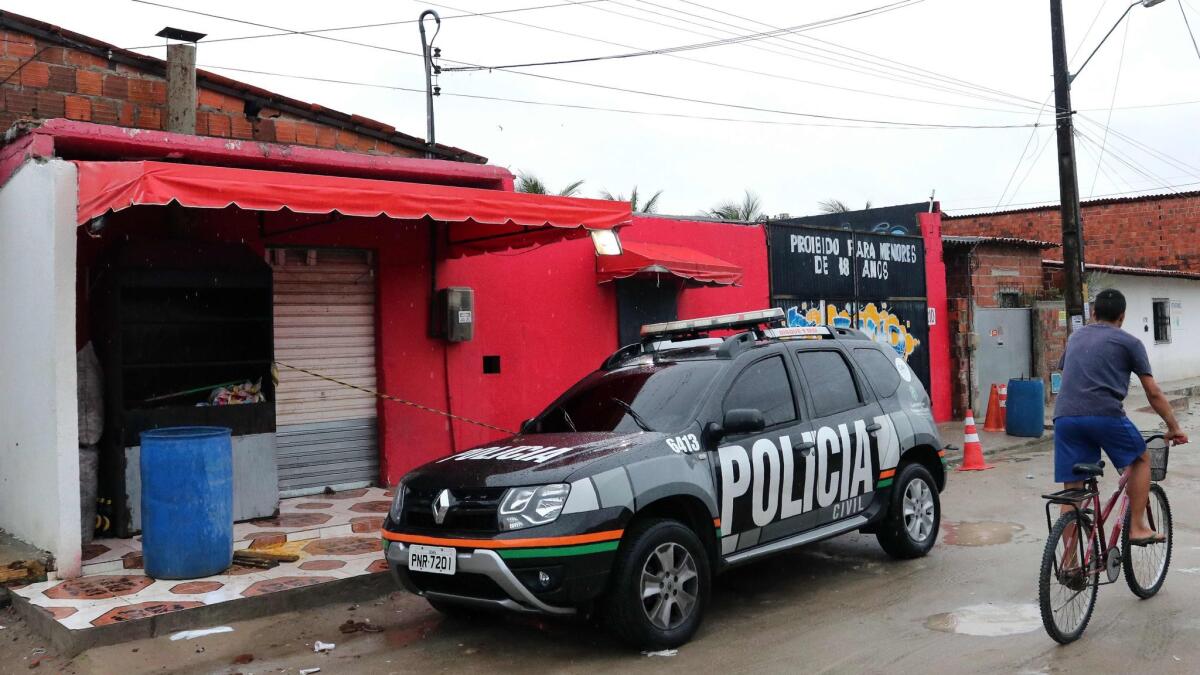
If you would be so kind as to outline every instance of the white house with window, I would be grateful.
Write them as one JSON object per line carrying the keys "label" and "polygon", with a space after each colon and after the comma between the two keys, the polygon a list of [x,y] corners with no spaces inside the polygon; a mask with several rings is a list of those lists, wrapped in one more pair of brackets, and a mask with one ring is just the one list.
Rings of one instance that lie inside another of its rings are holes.
{"label": "white house with window", "polygon": [[1200,377],[1200,350],[1197,346],[1197,338],[1200,334],[1200,273],[1101,265],[1088,265],[1092,294],[1107,287],[1120,290],[1128,300],[1124,329],[1138,337],[1145,345],[1155,377],[1161,384]]}

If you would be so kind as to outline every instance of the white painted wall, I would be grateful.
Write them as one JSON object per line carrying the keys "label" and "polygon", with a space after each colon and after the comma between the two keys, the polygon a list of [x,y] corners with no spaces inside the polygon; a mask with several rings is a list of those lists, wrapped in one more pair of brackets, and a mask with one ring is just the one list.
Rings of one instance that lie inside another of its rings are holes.
{"label": "white painted wall", "polygon": [[66,578],[80,575],[81,558],[75,341],[76,225],[77,178],[74,164],[60,160],[26,162],[0,191],[0,527],[21,539],[55,555],[58,576]]}
{"label": "white painted wall", "polygon": [[[1200,351],[1195,340],[1200,334],[1200,280],[1111,274],[1106,274],[1100,285],[1118,289],[1127,297],[1126,317],[1123,328],[1140,339],[1146,348],[1155,378],[1160,384],[1200,377]],[[1163,298],[1171,301],[1171,339],[1169,343],[1155,344],[1153,327],[1152,300]]]}

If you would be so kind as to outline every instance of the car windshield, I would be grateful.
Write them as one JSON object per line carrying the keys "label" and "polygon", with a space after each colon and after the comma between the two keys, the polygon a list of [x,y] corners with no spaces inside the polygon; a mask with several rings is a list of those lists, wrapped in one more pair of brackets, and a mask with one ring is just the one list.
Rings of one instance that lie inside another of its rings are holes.
{"label": "car windshield", "polygon": [[535,419],[534,430],[541,433],[592,432],[678,431],[692,420],[703,393],[723,364],[716,361],[686,361],[594,372],[575,385],[554,404]]}

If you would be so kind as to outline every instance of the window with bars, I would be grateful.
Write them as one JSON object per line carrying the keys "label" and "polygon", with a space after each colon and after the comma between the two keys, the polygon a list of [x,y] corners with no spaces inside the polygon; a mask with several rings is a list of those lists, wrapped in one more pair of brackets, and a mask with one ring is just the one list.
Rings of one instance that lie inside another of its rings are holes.
{"label": "window with bars", "polygon": [[1170,304],[1168,299],[1153,299],[1153,324],[1154,338],[1156,343],[1168,343],[1171,341],[1170,336],[1171,322],[1170,324]]}

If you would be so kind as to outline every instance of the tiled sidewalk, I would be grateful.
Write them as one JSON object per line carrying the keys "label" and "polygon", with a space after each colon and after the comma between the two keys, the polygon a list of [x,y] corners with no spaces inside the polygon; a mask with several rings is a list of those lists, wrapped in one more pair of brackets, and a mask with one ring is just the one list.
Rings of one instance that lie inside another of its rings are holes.
{"label": "tiled sidewalk", "polygon": [[140,537],[129,539],[100,539],[85,547],[83,576],[68,581],[54,580],[24,586],[13,591],[53,616],[62,626],[77,630],[135,620],[151,616],[367,574],[385,571],[379,532],[393,493],[379,488],[365,488],[337,493],[281,500],[279,516],[234,525],[235,549],[266,548],[300,554],[300,560],[266,569],[234,565],[221,574],[196,580],[154,580],[143,573]]}

